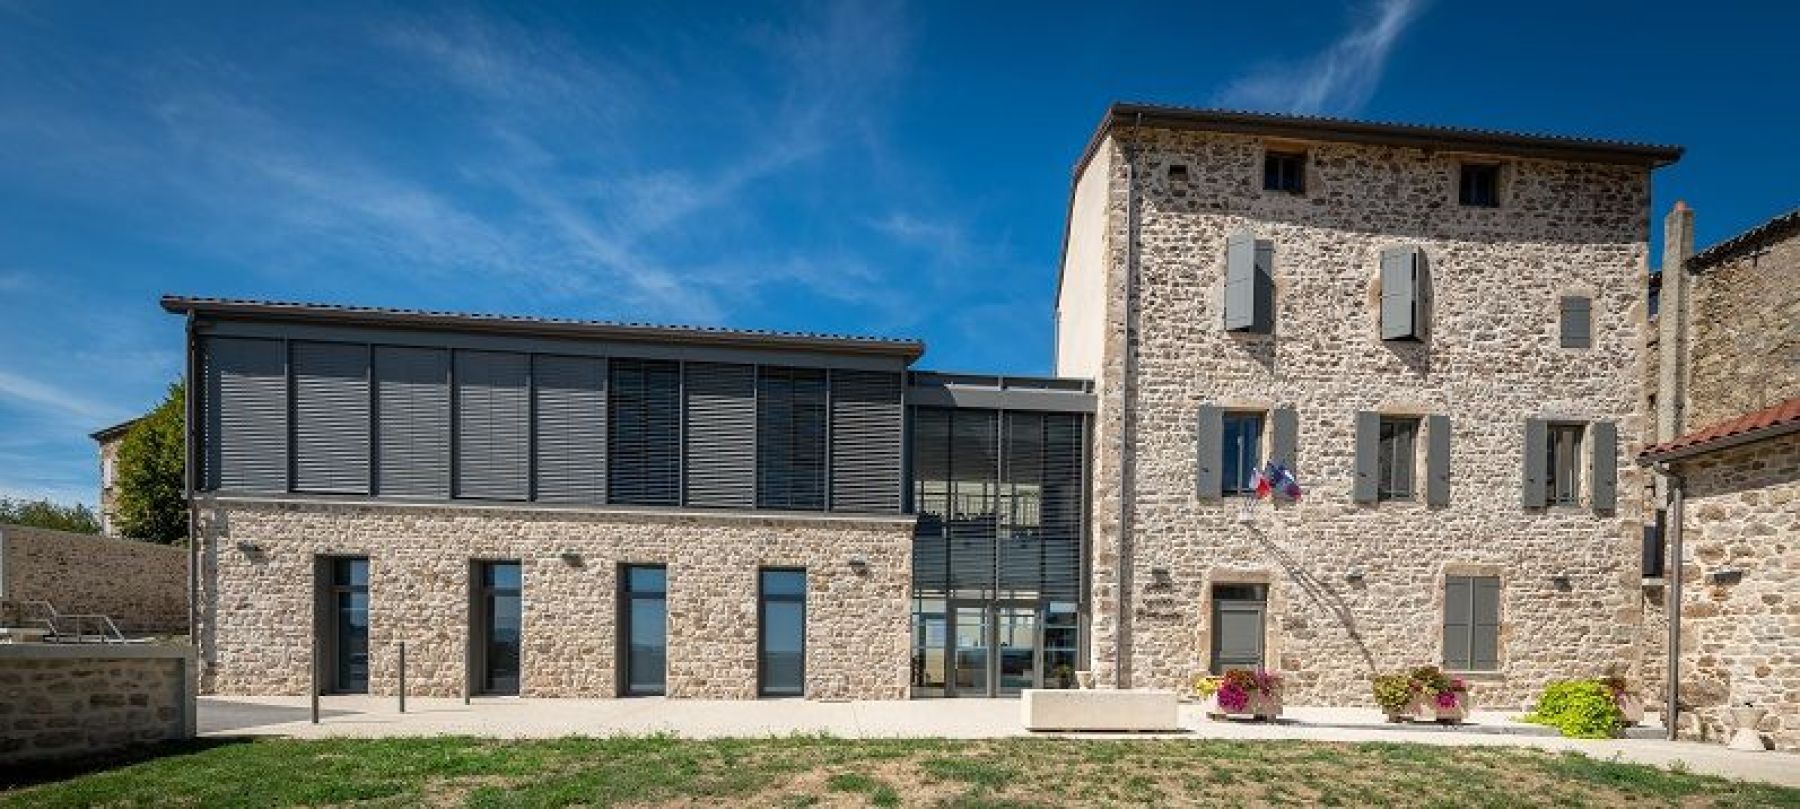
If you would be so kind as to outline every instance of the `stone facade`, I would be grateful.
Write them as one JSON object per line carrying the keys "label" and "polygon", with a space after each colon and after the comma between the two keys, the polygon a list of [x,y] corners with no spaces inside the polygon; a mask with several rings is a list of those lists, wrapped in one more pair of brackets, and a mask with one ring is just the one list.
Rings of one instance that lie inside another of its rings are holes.
{"label": "stone facade", "polygon": [[135,745],[195,736],[195,706],[188,678],[194,657],[190,646],[91,646],[19,644],[0,646],[0,767],[34,761],[88,756]]}
{"label": "stone facade", "polygon": [[1687,352],[1686,415],[1684,432],[1767,407],[1800,395],[1800,226],[1783,237],[1727,256],[1693,274],[1688,284]]}
{"label": "stone facade", "polygon": [[1684,736],[1724,741],[1734,729],[1727,709],[1748,701],[1771,710],[1760,728],[1780,750],[1800,750],[1800,435],[1790,435],[1695,457],[1678,465],[1686,486],[1684,593],[1681,615],[1681,731]]}
{"label": "stone facade", "polygon": [[464,687],[470,616],[469,566],[473,560],[517,560],[523,570],[522,696],[607,697],[616,695],[618,573],[623,564],[666,564],[668,625],[667,692],[670,697],[747,699],[756,697],[757,573],[763,566],[807,569],[806,689],[809,697],[902,698],[908,693],[911,517],[798,516],[755,513],[352,503],[309,500],[202,497],[202,690],[214,694],[306,694],[313,639],[314,559],[319,555],[369,558],[370,693],[391,694],[397,690],[397,643],[407,643],[409,694],[455,697]]}
{"label": "stone facade", "polygon": [[187,551],[184,547],[11,525],[0,527],[0,601],[7,605],[9,618],[23,602],[48,601],[62,613],[107,615],[126,633],[185,633],[187,629]]}
{"label": "stone facade", "polygon": [[[1108,184],[1101,266],[1064,266],[1065,293],[1071,276],[1102,272],[1106,294],[1095,301],[1062,296],[1058,308],[1102,307],[1105,319],[1093,466],[1092,647],[1097,680],[1123,687],[1181,687],[1209,662],[1209,587],[1216,582],[1269,583],[1266,662],[1288,674],[1292,703],[1370,705],[1369,674],[1441,660],[1445,575],[1494,574],[1502,579],[1501,670],[1471,677],[1478,702],[1518,707],[1552,678],[1594,675],[1617,663],[1641,677],[1640,499],[1624,493],[1611,513],[1582,508],[1525,509],[1521,504],[1523,433],[1527,417],[1616,422],[1619,429],[1619,492],[1634,492],[1641,473],[1625,461],[1639,449],[1649,171],[1647,167],[1508,158],[1501,169],[1503,204],[1494,210],[1457,205],[1458,155],[1328,141],[1308,144],[1305,194],[1262,190],[1263,140],[1249,135],[1118,127],[1098,145],[1111,172],[1082,180]],[[1238,503],[1195,496],[1195,414],[1202,403],[1233,409],[1295,408],[1300,416],[1296,470],[1307,494],[1297,503],[1265,503],[1248,526],[1236,520]],[[1353,503],[1354,413],[1447,414],[1452,423],[1451,505],[1432,509],[1419,502]],[[1433,334],[1425,344],[1386,343],[1378,337],[1378,252],[1394,245],[1421,245],[1432,262]],[[1224,332],[1221,309],[1226,236],[1244,226],[1274,243],[1275,328],[1268,336]],[[1593,348],[1559,348],[1558,297],[1573,294],[1592,298]]]}

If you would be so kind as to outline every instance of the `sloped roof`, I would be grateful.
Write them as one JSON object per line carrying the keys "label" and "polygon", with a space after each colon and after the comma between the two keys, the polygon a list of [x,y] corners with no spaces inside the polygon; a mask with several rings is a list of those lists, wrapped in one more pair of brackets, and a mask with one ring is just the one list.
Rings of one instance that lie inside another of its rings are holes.
{"label": "sloped roof", "polygon": [[1800,432],[1800,396],[1774,405],[1699,429],[1667,442],[1647,448],[1639,456],[1640,463],[1674,460],[1782,435]]}
{"label": "sloped roof", "polygon": [[1686,266],[1690,272],[1697,272],[1758,247],[1800,232],[1800,208],[1796,208],[1705,249],[1688,258]]}
{"label": "sloped roof", "polygon": [[138,422],[145,416],[138,416],[120,423],[112,425],[90,433],[90,438],[98,442],[104,442],[121,435]]}

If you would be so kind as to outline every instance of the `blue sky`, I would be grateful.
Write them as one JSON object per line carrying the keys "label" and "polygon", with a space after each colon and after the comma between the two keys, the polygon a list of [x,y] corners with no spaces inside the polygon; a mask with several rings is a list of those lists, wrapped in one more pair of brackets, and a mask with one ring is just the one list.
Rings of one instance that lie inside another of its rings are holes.
{"label": "blue sky", "polygon": [[1108,101],[1136,100],[1589,135],[1686,144],[1689,157],[1656,177],[1657,217],[1678,196],[1696,207],[1702,246],[1800,204],[1800,87],[1790,37],[1800,26],[1796,4],[1338,2],[1285,4],[1279,17],[1252,3],[820,3],[457,5],[0,2],[0,493],[94,503],[97,468],[87,432],[140,412],[180,373],[181,323],[155,306],[162,292],[912,336],[928,340],[927,367],[1043,374],[1050,365],[1052,296],[1070,168]]}

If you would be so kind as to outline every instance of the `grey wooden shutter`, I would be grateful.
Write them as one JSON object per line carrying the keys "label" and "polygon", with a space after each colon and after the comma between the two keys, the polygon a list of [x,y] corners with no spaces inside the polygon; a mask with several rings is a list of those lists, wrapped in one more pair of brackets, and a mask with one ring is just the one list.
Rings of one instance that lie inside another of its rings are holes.
{"label": "grey wooden shutter", "polygon": [[899,513],[902,483],[903,381],[900,373],[838,369],[830,372],[831,433],[830,472],[831,489],[830,506],[833,511]]}
{"label": "grey wooden shutter", "polygon": [[457,497],[519,500],[528,499],[530,430],[529,387],[529,354],[505,352],[458,350],[454,357],[456,444],[454,477]]}
{"label": "grey wooden shutter", "polygon": [[1561,346],[1565,348],[1591,348],[1591,300],[1584,296],[1563,296],[1560,300],[1560,328]]}
{"label": "grey wooden shutter", "polygon": [[1379,498],[1380,413],[1371,411],[1360,411],[1355,414],[1354,435],[1355,446],[1353,492],[1353,501],[1363,503],[1375,503]]}
{"label": "grey wooden shutter", "polygon": [[1525,423],[1523,457],[1523,480],[1522,501],[1524,506],[1530,508],[1541,508],[1546,506],[1547,423],[1539,419],[1527,419]]}
{"label": "grey wooden shutter", "polygon": [[450,400],[449,383],[449,352],[442,349],[377,345],[373,352],[376,393],[376,493],[384,496],[440,498],[449,497]]}
{"label": "grey wooden shutter", "polygon": [[751,508],[755,505],[757,451],[756,434],[756,369],[754,365],[692,362],[685,365],[684,487],[686,505],[705,507]]}
{"label": "grey wooden shutter", "polygon": [[824,370],[763,366],[758,370],[756,421],[756,502],[759,507],[780,509],[821,510],[825,508],[827,429],[827,391]]}
{"label": "grey wooden shutter", "polygon": [[539,355],[533,361],[535,497],[543,502],[595,503],[605,502],[606,400],[606,366],[603,358]]}
{"label": "grey wooden shutter", "polygon": [[1385,248],[1380,255],[1380,333],[1383,340],[1403,340],[1415,338],[1413,316],[1415,309],[1415,290],[1413,282],[1413,260],[1416,250],[1411,247]]}
{"label": "grey wooden shutter", "polygon": [[1285,464],[1293,471],[1299,469],[1296,461],[1298,422],[1298,415],[1296,409],[1289,407],[1278,407],[1271,412],[1271,439],[1272,451],[1271,460]]}
{"label": "grey wooden shutter", "polygon": [[1471,669],[1471,644],[1473,625],[1473,581],[1470,577],[1450,576],[1445,581],[1443,648],[1443,666],[1454,671],[1466,671]]}
{"label": "grey wooden shutter", "polygon": [[1484,671],[1496,670],[1499,666],[1500,580],[1496,577],[1474,577],[1471,581],[1471,610],[1469,670]]}
{"label": "grey wooden shutter", "polygon": [[1443,507],[1449,504],[1451,487],[1450,482],[1451,423],[1449,416],[1431,415],[1426,418],[1427,441],[1426,456],[1426,481],[1425,485],[1426,505],[1434,507]]}
{"label": "grey wooden shutter", "polygon": [[294,487],[297,491],[368,494],[369,488],[370,433],[369,348],[366,344],[312,342],[293,342],[290,346],[293,380],[293,415]]}
{"label": "grey wooden shutter", "polygon": [[1203,405],[1198,408],[1196,427],[1196,496],[1201,499],[1219,498],[1222,493],[1222,437],[1223,425],[1221,408],[1210,405]]}
{"label": "grey wooden shutter", "polygon": [[1591,480],[1591,506],[1595,511],[1610,512],[1616,508],[1617,494],[1617,428],[1615,423],[1610,421],[1598,421],[1589,425],[1589,433],[1592,437],[1590,462]]}
{"label": "grey wooden shutter", "polygon": [[1411,252],[1412,273],[1411,286],[1413,301],[1412,326],[1414,339],[1421,341],[1429,339],[1434,306],[1434,289],[1431,281],[1428,254],[1416,246]]}
{"label": "grey wooden shutter", "polygon": [[644,505],[678,505],[680,500],[681,426],[680,368],[677,362],[620,358],[609,360],[608,413],[608,502]]}
{"label": "grey wooden shutter", "polygon": [[1272,241],[1258,241],[1250,231],[1244,230],[1233,234],[1227,238],[1227,251],[1224,317],[1226,330],[1265,333],[1272,331],[1273,315]]}
{"label": "grey wooden shutter", "polygon": [[282,492],[288,489],[288,455],[287,374],[284,342],[276,340],[208,337],[203,348],[208,376],[206,387],[208,455],[212,472],[209,488],[261,492]]}

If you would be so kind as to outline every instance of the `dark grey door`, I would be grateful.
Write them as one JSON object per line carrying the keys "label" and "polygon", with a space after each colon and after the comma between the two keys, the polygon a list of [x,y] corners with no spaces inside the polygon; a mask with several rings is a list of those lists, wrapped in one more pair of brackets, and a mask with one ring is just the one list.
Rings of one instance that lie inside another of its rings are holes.
{"label": "dark grey door", "polygon": [[481,582],[482,670],[481,691],[488,694],[515,695],[519,693],[522,633],[521,589],[522,585],[521,566],[516,562],[494,562],[483,564]]}
{"label": "dark grey door", "polygon": [[666,569],[660,566],[628,566],[623,569],[621,579],[622,591],[621,596],[623,620],[621,630],[623,693],[632,696],[660,695],[665,692],[667,643]]}
{"label": "dark grey door", "polygon": [[1211,673],[1220,674],[1230,668],[1261,669],[1264,664],[1264,633],[1266,613],[1266,585],[1226,585],[1222,584],[1212,587],[1212,626]]}
{"label": "dark grey door", "polygon": [[333,660],[331,691],[339,693],[367,693],[368,686],[368,559],[332,559],[332,578],[330,592],[331,616],[330,634],[327,639]]}

